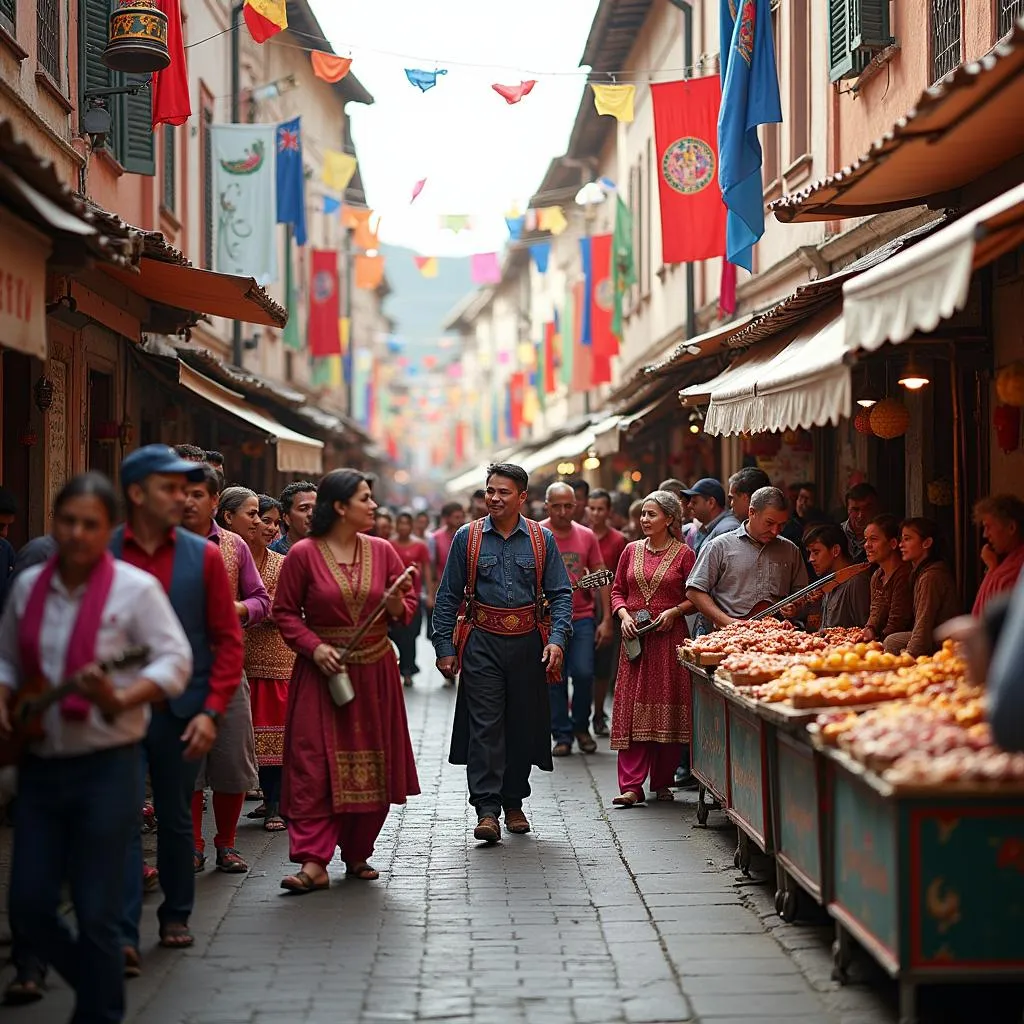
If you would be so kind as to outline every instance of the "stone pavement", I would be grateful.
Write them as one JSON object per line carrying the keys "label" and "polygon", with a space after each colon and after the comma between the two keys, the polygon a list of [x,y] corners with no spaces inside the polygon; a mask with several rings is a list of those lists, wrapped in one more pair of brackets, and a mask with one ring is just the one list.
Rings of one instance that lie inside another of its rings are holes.
{"label": "stone pavement", "polygon": [[[183,954],[156,948],[155,896],[147,897],[143,977],[129,983],[130,1020],[156,1024],[233,1024],[437,1021],[518,1024],[705,1021],[810,1024],[884,1024],[895,1019],[884,988],[854,986],[841,990],[829,981],[828,929],[779,923],[771,904],[774,886],[742,877],[731,867],[735,830],[713,813],[709,830],[696,828],[693,810],[678,803],[614,810],[615,760],[604,740],[598,755],[565,758],[552,774],[534,771],[535,792],[527,807],[535,831],[526,837],[507,836],[496,848],[479,847],[470,836],[473,816],[465,802],[465,772],[446,763],[453,697],[431,667],[406,697],[424,794],[391,813],[374,860],[382,881],[366,883],[343,879],[336,863],[332,890],[299,898],[282,894],[278,882],[289,870],[286,836],[268,836],[254,823],[244,822],[239,842],[253,869],[244,877],[208,872],[199,876],[194,948]],[[71,995],[57,978],[43,1004],[3,1013],[12,1023],[61,1024],[69,1018]],[[420,664],[432,664],[425,645]]]}

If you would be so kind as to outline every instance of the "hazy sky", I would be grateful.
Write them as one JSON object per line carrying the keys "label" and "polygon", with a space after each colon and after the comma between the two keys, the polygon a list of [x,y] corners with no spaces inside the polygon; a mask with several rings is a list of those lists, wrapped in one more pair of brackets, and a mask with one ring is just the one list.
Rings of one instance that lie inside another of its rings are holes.
{"label": "hazy sky", "polygon": [[[370,108],[350,103],[354,137],[369,205],[382,215],[380,238],[389,243],[409,246],[425,255],[459,255],[500,249],[509,236],[502,217],[516,201],[522,207],[537,188],[551,159],[564,152],[585,83],[585,74],[577,69],[598,0],[519,0],[514,4],[479,0],[311,0],[317,18],[338,54],[353,57],[352,71],[376,99]],[[519,104],[509,105],[490,87],[492,83],[513,84],[534,77],[538,84]],[[403,71],[407,68],[448,71],[426,94],[409,84]],[[441,214],[472,214],[475,229],[456,234],[438,227]],[[423,194],[410,206],[412,187],[420,178],[428,178]]]}

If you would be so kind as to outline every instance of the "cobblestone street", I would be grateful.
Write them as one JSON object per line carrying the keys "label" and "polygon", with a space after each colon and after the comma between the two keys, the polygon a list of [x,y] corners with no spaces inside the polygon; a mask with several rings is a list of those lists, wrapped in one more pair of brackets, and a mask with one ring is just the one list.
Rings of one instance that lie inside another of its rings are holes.
{"label": "cobblestone street", "polygon": [[[406,695],[424,794],[390,816],[374,860],[383,877],[376,885],[344,880],[336,863],[332,891],[301,898],[283,896],[278,881],[288,870],[286,837],[266,835],[255,823],[243,822],[239,842],[253,869],[244,877],[207,872],[199,876],[194,949],[182,954],[157,948],[153,896],[147,897],[143,977],[129,983],[130,1020],[158,1024],[263,1024],[271,1022],[499,1021],[503,1024],[562,1022],[792,1021],[798,1024],[882,1024],[895,1018],[867,986],[841,990],[829,981],[828,931],[824,927],[781,925],[771,905],[775,885],[741,876],[731,865],[736,833],[717,813],[707,830],[696,828],[693,810],[680,802],[614,811],[615,759],[603,740],[598,754],[557,761],[553,775],[534,771],[535,793],[526,807],[535,829],[528,837],[507,836],[497,848],[478,847],[468,833],[473,819],[465,800],[465,774],[446,762],[453,697],[431,668]],[[61,1024],[69,1018],[70,994],[57,978],[44,1002],[28,1009],[4,1011],[6,1019],[34,1024]],[[420,664],[433,665],[425,644]]]}

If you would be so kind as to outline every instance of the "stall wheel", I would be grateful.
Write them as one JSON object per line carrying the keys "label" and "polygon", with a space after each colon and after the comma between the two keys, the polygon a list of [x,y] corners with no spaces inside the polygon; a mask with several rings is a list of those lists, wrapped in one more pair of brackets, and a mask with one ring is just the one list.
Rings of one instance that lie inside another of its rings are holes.
{"label": "stall wheel", "polygon": [[699,784],[697,797],[696,812],[698,824],[705,827],[709,817],[709,804],[706,802],[707,790],[703,784]]}
{"label": "stall wheel", "polygon": [[745,876],[750,877],[751,856],[750,843],[749,838],[743,830],[738,828],[738,844],[734,856],[734,866],[742,872]]}
{"label": "stall wheel", "polygon": [[791,923],[795,921],[798,915],[798,893],[796,889],[788,889],[784,892],[781,908],[779,908],[779,915],[782,920],[787,923]]}
{"label": "stall wheel", "polygon": [[784,890],[780,889],[777,889],[774,896],[774,904],[777,914],[782,917],[785,898],[786,894]]}
{"label": "stall wheel", "polygon": [[831,975],[832,980],[842,985],[848,983],[849,969],[852,958],[852,947],[850,937],[837,922],[835,936],[832,946],[833,969]]}

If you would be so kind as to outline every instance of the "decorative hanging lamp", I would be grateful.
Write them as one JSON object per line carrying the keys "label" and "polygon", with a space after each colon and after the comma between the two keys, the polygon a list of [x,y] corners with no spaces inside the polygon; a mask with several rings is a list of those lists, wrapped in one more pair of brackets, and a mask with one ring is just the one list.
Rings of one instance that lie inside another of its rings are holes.
{"label": "decorative hanging lamp", "polygon": [[112,10],[109,16],[108,43],[101,57],[102,62],[112,70],[139,75],[155,73],[168,67],[171,61],[168,46],[168,16],[150,0],[120,0],[119,5]]}

